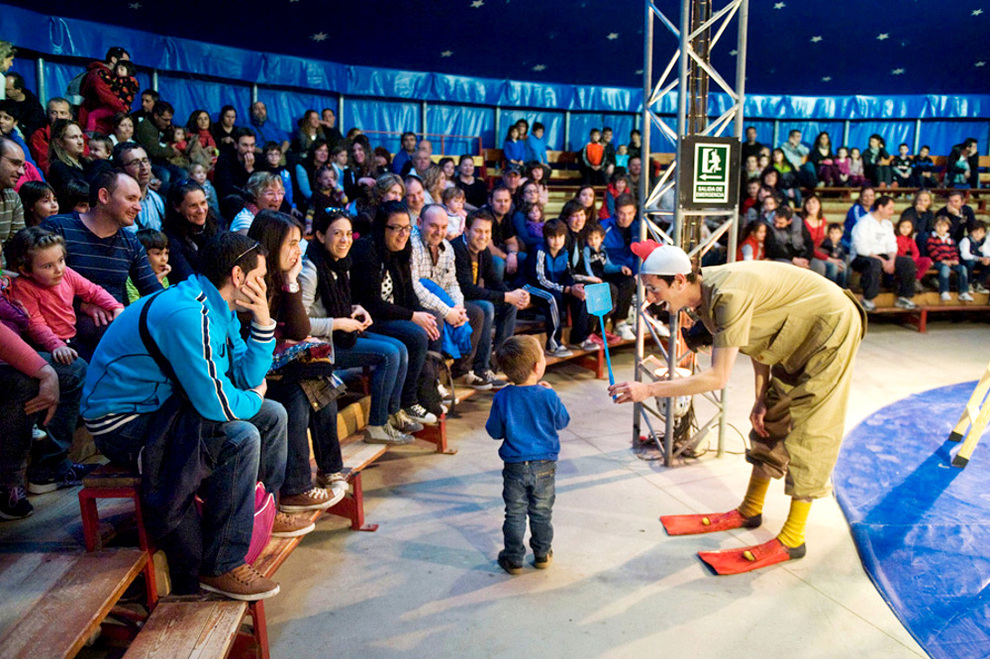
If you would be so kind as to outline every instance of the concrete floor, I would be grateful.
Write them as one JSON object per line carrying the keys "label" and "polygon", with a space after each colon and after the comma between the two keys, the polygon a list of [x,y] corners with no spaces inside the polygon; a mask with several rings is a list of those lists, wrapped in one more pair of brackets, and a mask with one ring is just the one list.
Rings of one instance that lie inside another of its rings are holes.
{"label": "concrete floor", "polygon": [[[783,524],[789,502],[779,481],[771,487],[762,529],[691,537],[667,538],[657,515],[728,510],[737,504],[749,477],[741,436],[730,429],[727,448],[736,453],[719,459],[712,453],[669,469],[637,458],[630,450],[631,407],[611,405],[602,383],[580,368],[563,364],[547,375],[571,412],[571,426],[563,432],[554,515],[555,560],[550,569],[508,576],[493,562],[501,545],[502,500],[498,446],[484,431],[489,394],[476,395],[449,426],[456,456],[432,454],[424,444],[393,450],[364,475],[367,517],[381,526],[376,533],[350,532],[342,520],[322,520],[278,572],[283,592],[267,604],[272,657],[560,657],[891,657],[925,656],[876,591],[863,570],[843,516],[833,497],[815,502],[809,522],[807,558],[746,575],[714,577],[699,563],[695,551],[748,545],[772,538]],[[978,377],[988,355],[986,326],[938,322],[925,335],[891,324],[873,326],[859,353],[847,430],[875,411],[914,392]],[[739,359],[729,389],[730,423],[745,433],[752,397],[752,372],[747,359]],[[616,358],[617,377],[625,380],[632,372],[629,352]]]}

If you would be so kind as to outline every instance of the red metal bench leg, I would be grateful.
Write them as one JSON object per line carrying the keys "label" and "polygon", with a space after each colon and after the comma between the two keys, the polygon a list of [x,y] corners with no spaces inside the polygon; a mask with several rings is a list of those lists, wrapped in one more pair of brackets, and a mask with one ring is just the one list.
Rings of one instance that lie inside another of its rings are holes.
{"label": "red metal bench leg", "polygon": [[921,311],[919,323],[919,333],[926,333],[927,327],[927,309],[922,308]]}
{"label": "red metal bench leg", "polygon": [[93,552],[101,548],[102,544],[99,531],[99,519],[97,505],[95,499],[83,488],[78,495],[80,506],[84,540],[85,547],[88,552]]}
{"label": "red metal bench leg", "polygon": [[250,609],[253,621],[254,637],[259,646],[261,659],[270,659],[268,641],[267,626],[263,599],[250,604]]}
{"label": "red metal bench leg", "polygon": [[356,472],[351,481],[352,493],[347,495],[339,502],[328,510],[328,513],[348,518],[351,522],[351,528],[356,531],[375,532],[378,528],[378,524],[365,524],[364,514],[363,490],[361,472]]}
{"label": "red metal bench leg", "polygon": [[457,453],[457,449],[449,448],[447,442],[447,438],[446,415],[442,416],[437,424],[426,424],[423,429],[415,434],[416,437],[425,441],[435,444],[437,447],[437,452],[452,455]]}

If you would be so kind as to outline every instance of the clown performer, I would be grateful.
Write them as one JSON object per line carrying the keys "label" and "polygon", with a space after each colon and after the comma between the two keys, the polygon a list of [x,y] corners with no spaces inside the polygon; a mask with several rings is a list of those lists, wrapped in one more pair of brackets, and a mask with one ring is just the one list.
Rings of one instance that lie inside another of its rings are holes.
{"label": "clown performer", "polygon": [[651,383],[621,382],[608,388],[616,403],[640,402],[649,397],[663,398],[692,395],[725,388],[739,351],[751,358],[755,374],[755,401],[751,414],[751,446],[745,455],[754,468],[746,494],[739,508],[719,514],[665,516],[660,519],[669,535],[689,535],[760,526],[770,478],[785,478],[785,492],[792,497],[789,514],[781,532],[767,543],[736,549],[699,553],[699,557],[718,574],[737,574],[805,556],[805,528],[812,500],[830,494],[830,477],[842,442],[854,358],[866,328],[866,314],[848,290],[844,290],[814,272],[785,263],[750,261],[710,267],[696,273],[686,253],[679,248],[645,241],[632,246],[644,263],[638,272],[650,303],[664,303],[671,314],[686,307],[695,311],[712,337],[712,368],[687,377]]}

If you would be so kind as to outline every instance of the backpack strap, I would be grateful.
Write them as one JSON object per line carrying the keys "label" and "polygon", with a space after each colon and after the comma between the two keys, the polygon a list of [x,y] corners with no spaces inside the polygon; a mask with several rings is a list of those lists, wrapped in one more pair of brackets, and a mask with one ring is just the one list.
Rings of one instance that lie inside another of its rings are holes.
{"label": "backpack strap", "polygon": [[144,345],[149,354],[154,360],[162,372],[171,382],[175,392],[184,398],[188,399],[182,386],[174,370],[151,335],[148,326],[148,316],[151,306],[165,290],[153,294],[140,311],[139,324],[139,334]]}

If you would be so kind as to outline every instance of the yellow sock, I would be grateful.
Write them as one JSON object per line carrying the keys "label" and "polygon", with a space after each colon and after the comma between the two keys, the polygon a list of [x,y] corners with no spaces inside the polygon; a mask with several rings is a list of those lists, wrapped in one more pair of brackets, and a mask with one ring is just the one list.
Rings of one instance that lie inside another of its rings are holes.
{"label": "yellow sock", "polygon": [[752,517],[761,513],[763,509],[765,499],[770,483],[770,478],[762,477],[753,474],[751,478],[746,494],[742,503],[738,508],[739,512],[745,517]]}
{"label": "yellow sock", "polygon": [[807,501],[796,499],[792,499],[788,517],[780,533],[777,537],[782,544],[790,548],[796,548],[805,543],[805,532],[807,519],[811,508],[811,501]]}

